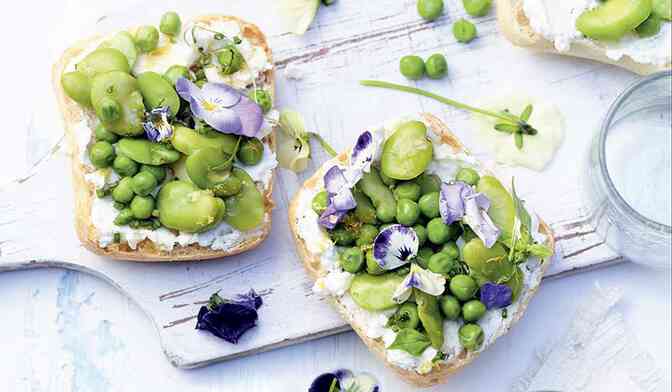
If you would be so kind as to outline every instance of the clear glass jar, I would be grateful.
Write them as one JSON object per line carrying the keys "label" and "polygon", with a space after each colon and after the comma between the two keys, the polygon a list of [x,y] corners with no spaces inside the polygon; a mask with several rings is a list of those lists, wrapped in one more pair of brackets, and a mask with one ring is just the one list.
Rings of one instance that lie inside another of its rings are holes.
{"label": "clear glass jar", "polygon": [[587,197],[595,230],[608,246],[615,252],[631,261],[657,267],[670,268],[672,261],[672,202],[670,195],[672,188],[672,72],[666,71],[643,78],[627,88],[611,106],[593,143],[589,155]]}

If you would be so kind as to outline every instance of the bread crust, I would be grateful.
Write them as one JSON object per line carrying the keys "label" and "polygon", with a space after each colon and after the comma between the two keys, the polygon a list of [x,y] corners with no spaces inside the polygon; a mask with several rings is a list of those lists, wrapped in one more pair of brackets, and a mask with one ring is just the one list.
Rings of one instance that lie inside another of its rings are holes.
{"label": "bread crust", "polygon": [[[141,241],[134,250],[127,243],[111,244],[104,248],[98,245],[98,234],[91,220],[91,209],[93,200],[96,196],[94,186],[86,181],[84,177],[88,169],[78,158],[81,154],[77,140],[75,125],[93,115],[91,111],[84,108],[66,95],[60,83],[61,74],[66,70],[71,61],[90,49],[91,45],[103,37],[95,36],[78,42],[73,46],[65,51],[59,60],[52,66],[52,83],[63,119],[72,162],[71,166],[75,200],[75,228],[78,236],[84,247],[99,255],[114,259],[139,262],[191,261],[217,259],[242,253],[257,247],[266,239],[271,229],[273,202],[272,197],[273,177],[265,189],[261,189],[264,197],[265,211],[264,219],[258,234],[245,240],[234,247],[226,250],[216,250],[196,244],[185,246],[176,245],[172,251],[161,250],[155,243],[148,239]],[[208,24],[218,21],[236,21],[241,27],[241,34],[255,45],[263,47],[272,65],[272,53],[265,36],[257,26],[232,16],[216,15],[203,15],[192,21]],[[265,71],[266,86],[272,97],[275,97],[274,70]],[[262,141],[275,151],[275,128]]]}
{"label": "bread crust", "polygon": [[[369,349],[405,382],[418,387],[429,387],[445,382],[449,376],[476,359],[479,353],[463,351],[449,362],[434,368],[430,373],[422,375],[414,371],[401,368],[387,361],[386,356],[386,349],[382,341],[369,338],[363,329],[363,325],[358,325],[344,306],[334,296],[328,296],[328,300],[338,311],[343,319],[347,321]],[[319,255],[311,253],[308,249],[305,241],[299,235],[298,221],[301,193],[320,188],[325,167],[329,167],[338,162],[347,163],[349,151],[345,151],[323,165],[303,186],[295,195],[289,207],[289,223],[298,252],[305,268],[312,280],[316,280],[325,274],[321,269]],[[431,114],[423,113],[422,118],[440,138],[443,144],[450,145],[455,153],[463,152],[468,153],[459,140],[454,136],[443,122]],[[520,304],[515,314],[508,313],[512,320],[510,327],[522,317],[529,302],[536,292],[539,286],[530,288],[519,300]],[[548,245],[553,249],[555,243],[551,229],[546,223],[540,220],[540,229],[549,238]],[[550,258],[541,265],[543,274],[549,268]],[[499,331],[495,339],[509,331]]]}
{"label": "bread crust", "polygon": [[647,75],[672,68],[672,62],[664,65],[645,64],[636,62],[627,55],[616,61],[608,57],[603,49],[578,42],[573,43],[570,49],[565,52],[560,52],[555,48],[553,43],[532,30],[530,23],[523,9],[522,0],[497,0],[497,17],[500,30],[505,37],[514,45],[541,52],[570,56],[592,60],[617,66],[641,75]]}

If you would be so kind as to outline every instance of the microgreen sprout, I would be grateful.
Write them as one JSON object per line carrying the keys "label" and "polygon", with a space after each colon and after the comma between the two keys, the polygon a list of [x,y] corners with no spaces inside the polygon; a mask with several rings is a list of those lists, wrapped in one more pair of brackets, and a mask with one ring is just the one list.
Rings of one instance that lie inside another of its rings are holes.
{"label": "microgreen sprout", "polygon": [[364,86],[382,88],[406,92],[430,98],[453,107],[471,112],[494,118],[500,121],[494,127],[496,131],[512,134],[517,148],[522,150],[523,146],[523,135],[535,135],[539,132],[528,122],[533,110],[532,105],[528,105],[518,117],[507,110],[499,112],[479,108],[417,88],[383,81],[371,80],[363,80],[359,83]]}

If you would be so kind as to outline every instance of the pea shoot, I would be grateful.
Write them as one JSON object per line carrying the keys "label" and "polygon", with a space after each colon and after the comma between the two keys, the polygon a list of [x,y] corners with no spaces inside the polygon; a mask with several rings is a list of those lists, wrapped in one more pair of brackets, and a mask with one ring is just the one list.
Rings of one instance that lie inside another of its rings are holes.
{"label": "pea shoot", "polygon": [[384,81],[370,80],[363,80],[359,83],[364,86],[381,88],[410,93],[430,98],[450,106],[460,109],[494,118],[500,120],[494,127],[496,131],[512,134],[518,150],[523,148],[523,137],[536,135],[539,132],[528,122],[531,116],[533,109],[532,105],[528,105],[519,116],[513,114],[507,110],[499,112],[479,108],[424,90],[409,86],[401,85]]}

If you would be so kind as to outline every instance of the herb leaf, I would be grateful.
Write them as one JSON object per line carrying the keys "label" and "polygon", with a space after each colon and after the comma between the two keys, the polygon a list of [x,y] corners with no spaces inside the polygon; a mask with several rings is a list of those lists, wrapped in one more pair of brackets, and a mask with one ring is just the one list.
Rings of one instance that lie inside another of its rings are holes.
{"label": "herb leaf", "polygon": [[523,147],[523,134],[518,132],[514,134],[515,144],[516,146],[520,151]]}
{"label": "herb leaf", "polygon": [[506,133],[513,134],[518,133],[519,131],[519,126],[511,124],[505,123],[499,123],[494,126],[495,130]]}
{"label": "herb leaf", "polygon": [[528,104],[524,109],[521,115],[520,114],[520,119],[525,122],[527,122],[529,119],[533,111],[533,106],[530,104]]}
{"label": "herb leaf", "polygon": [[531,254],[542,259],[544,259],[552,256],[553,252],[547,245],[541,244],[533,244],[528,246],[526,250]]}
{"label": "herb leaf", "polygon": [[531,228],[531,218],[528,211],[525,208],[522,201],[518,196],[516,192],[515,187],[514,179],[512,178],[511,188],[512,190],[512,197],[514,204],[515,211],[516,215],[521,222],[525,229],[528,233]]}
{"label": "herb leaf", "polygon": [[414,329],[408,328],[400,330],[391,346],[387,349],[396,349],[405,351],[414,356],[419,356],[431,343],[428,337]]}

